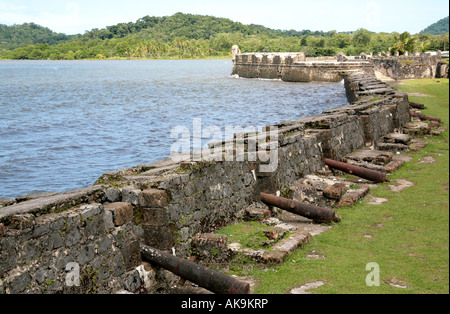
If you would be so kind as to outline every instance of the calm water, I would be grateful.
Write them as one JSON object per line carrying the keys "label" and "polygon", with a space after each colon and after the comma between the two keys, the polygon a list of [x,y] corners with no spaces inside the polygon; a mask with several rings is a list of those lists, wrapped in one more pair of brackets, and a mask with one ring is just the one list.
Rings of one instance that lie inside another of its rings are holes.
{"label": "calm water", "polygon": [[36,192],[53,191],[60,192],[89,186],[104,173],[141,164],[147,164],[169,156],[171,146],[176,139],[170,139],[170,131],[173,126],[182,125],[192,129],[193,118],[201,118],[203,127],[215,125],[224,129],[225,125],[258,127],[287,120],[321,113],[325,109],[347,104],[343,83],[288,83],[277,81],[252,80],[229,77],[233,64],[228,60],[190,60],[186,61],[0,61],[0,197],[14,197]]}

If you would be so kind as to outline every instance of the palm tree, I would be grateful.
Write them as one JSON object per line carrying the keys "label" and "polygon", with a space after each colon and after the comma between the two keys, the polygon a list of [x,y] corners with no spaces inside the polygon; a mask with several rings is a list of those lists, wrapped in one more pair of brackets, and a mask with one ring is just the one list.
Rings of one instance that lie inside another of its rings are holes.
{"label": "palm tree", "polygon": [[417,45],[416,46],[416,50],[420,52],[421,53],[423,53],[427,51],[431,45],[431,42],[429,40],[425,40],[423,41],[419,41]]}
{"label": "palm tree", "polygon": [[395,34],[394,36],[395,40],[395,44],[391,47],[388,49],[392,52],[390,53],[395,53],[395,51],[399,51],[400,55],[405,53],[405,51],[411,52],[415,51],[416,45],[416,39],[412,36],[411,36],[409,32],[405,32],[401,34]]}

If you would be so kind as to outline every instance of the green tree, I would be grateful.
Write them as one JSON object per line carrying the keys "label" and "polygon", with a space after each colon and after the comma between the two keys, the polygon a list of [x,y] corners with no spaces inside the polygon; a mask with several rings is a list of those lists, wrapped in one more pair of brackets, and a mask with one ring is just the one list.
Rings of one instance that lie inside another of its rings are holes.
{"label": "green tree", "polygon": [[363,48],[367,47],[371,40],[371,34],[368,30],[361,28],[362,29],[358,29],[353,35],[352,41],[355,46],[358,47]]}
{"label": "green tree", "polygon": [[393,46],[389,48],[389,49],[391,53],[395,53],[395,51],[399,51],[400,54],[404,54],[406,52],[404,51],[413,52],[416,50],[416,39],[412,36],[411,36],[409,32],[404,32],[401,34],[394,34],[395,42]]}

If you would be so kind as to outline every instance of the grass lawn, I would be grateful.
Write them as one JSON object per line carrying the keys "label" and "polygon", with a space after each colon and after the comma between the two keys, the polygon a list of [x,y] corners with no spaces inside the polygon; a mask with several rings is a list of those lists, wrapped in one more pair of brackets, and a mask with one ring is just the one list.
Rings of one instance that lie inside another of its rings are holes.
{"label": "grass lawn", "polygon": [[[447,130],[443,135],[427,137],[428,146],[418,152],[406,153],[413,159],[390,177],[393,182],[381,184],[371,191],[371,195],[389,199],[381,205],[369,205],[367,198],[355,206],[339,209],[338,213],[342,218],[342,222],[336,225],[329,231],[315,237],[310,243],[290,255],[284,264],[269,269],[249,268],[240,271],[239,275],[251,276],[259,280],[255,293],[268,294],[280,294],[289,293],[292,288],[309,283],[321,281],[325,284],[311,292],[319,294],[396,294],[449,293],[449,134]],[[395,88],[407,92],[413,92],[428,97],[410,97],[410,100],[425,104],[428,108],[421,113],[441,118],[445,126],[449,126],[449,79],[431,80],[406,80]],[[373,269],[365,270],[369,263],[379,264],[380,286],[368,286],[365,279]],[[396,194],[388,188],[390,184],[396,184],[396,179],[406,179],[416,184]],[[327,257],[323,259],[306,259],[307,255],[313,252]],[[437,159],[433,164],[421,163],[426,155]]]}

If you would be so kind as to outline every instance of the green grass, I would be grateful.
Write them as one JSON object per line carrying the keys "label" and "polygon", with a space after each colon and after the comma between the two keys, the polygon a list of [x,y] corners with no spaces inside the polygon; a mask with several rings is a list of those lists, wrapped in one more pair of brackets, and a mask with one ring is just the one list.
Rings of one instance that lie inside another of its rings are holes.
{"label": "green grass", "polygon": [[215,233],[220,234],[227,235],[229,242],[240,243],[244,247],[255,249],[259,249],[264,248],[265,244],[268,240],[264,233],[265,230],[272,230],[275,228],[256,222],[243,222],[225,227]]}
{"label": "green grass", "polygon": [[[338,214],[344,219],[329,231],[313,238],[311,242],[288,257],[287,262],[268,271],[256,268],[242,271],[238,274],[256,277],[259,283],[254,293],[269,294],[286,294],[294,287],[312,282],[323,281],[324,285],[313,292],[319,294],[400,294],[449,293],[449,157],[448,130],[442,135],[427,138],[428,146],[421,151],[408,153],[413,159],[391,176],[392,182],[382,184],[372,190],[371,195],[390,199],[381,205],[369,205],[367,199],[353,207],[339,209]],[[409,92],[431,95],[433,97],[410,97],[411,101],[424,103],[428,108],[422,113],[442,118],[444,126],[449,126],[449,80],[439,80],[417,80],[405,81],[398,89]],[[366,286],[366,277],[371,272],[366,270],[366,264],[376,262],[380,267],[380,286]],[[395,184],[396,179],[406,179],[415,183],[414,187],[407,188],[400,193],[394,193],[389,189],[388,184]],[[417,164],[425,156],[432,156],[438,160],[433,164]],[[309,259],[305,257],[313,251],[326,256],[326,259]],[[396,277],[406,289],[391,286],[387,282]]]}

